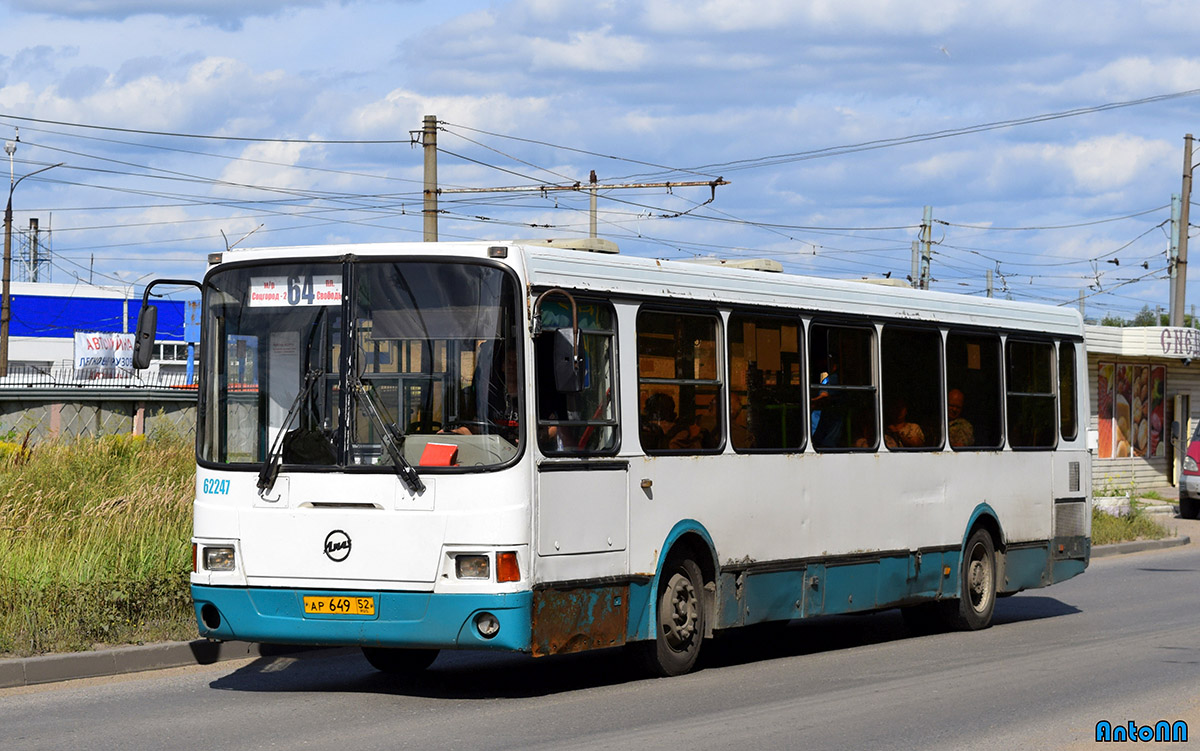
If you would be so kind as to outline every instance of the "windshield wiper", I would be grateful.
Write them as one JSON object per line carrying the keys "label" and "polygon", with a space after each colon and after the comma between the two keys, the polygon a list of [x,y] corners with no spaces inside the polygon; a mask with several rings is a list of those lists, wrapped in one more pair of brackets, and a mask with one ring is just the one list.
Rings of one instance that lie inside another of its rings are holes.
{"label": "windshield wiper", "polygon": [[270,491],[273,487],[277,478],[281,465],[283,445],[288,429],[302,405],[322,375],[321,371],[315,370],[310,370],[305,377],[305,383],[293,401],[282,425],[264,461],[258,477],[257,486],[261,495]]}
{"label": "windshield wiper", "polygon": [[425,491],[426,487],[416,470],[404,457],[400,445],[404,439],[404,435],[396,425],[385,421],[370,393],[358,377],[352,380],[352,388],[362,396],[361,402],[364,406],[363,410],[371,417],[381,431],[381,443],[391,457],[396,474],[415,495]]}

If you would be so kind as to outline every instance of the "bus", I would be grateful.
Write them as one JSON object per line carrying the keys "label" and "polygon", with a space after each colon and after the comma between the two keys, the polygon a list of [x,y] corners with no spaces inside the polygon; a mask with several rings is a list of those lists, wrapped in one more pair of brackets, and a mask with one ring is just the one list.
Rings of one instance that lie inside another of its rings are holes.
{"label": "bus", "polygon": [[[1090,558],[1091,474],[1083,420],[1088,414],[1082,320],[1073,309],[779,273],[777,263],[752,267],[622,256],[611,242],[512,241],[371,244],[229,250],[212,256],[200,287],[203,307],[191,590],[200,635],[215,640],[359,647],[375,669],[398,674],[418,674],[444,649],[508,650],[542,656],[624,646],[659,676],[686,673],[712,636],[751,624],[899,608],[913,628],[985,629],[998,598],[1083,573]],[[146,288],[136,346],[143,363],[155,338],[151,289],[182,280],[159,280]]]}

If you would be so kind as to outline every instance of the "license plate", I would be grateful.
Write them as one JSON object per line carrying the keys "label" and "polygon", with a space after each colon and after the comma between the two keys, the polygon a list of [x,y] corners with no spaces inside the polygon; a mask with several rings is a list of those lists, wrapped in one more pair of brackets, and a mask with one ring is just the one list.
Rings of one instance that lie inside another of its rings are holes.
{"label": "license plate", "polygon": [[305,614],[336,615],[375,615],[375,603],[373,597],[344,596],[304,596],[303,600]]}

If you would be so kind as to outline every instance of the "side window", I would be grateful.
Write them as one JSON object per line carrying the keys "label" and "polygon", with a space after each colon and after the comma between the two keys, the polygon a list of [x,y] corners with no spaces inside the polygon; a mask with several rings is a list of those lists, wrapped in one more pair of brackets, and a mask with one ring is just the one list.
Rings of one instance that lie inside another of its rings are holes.
{"label": "side window", "polygon": [[782,318],[734,313],[729,318],[730,404],[730,437],[735,450],[799,450],[805,443],[804,404],[800,326],[798,321]]}
{"label": "side window", "polygon": [[714,316],[655,311],[643,311],[638,314],[637,329],[640,441],[645,453],[704,453],[720,451],[722,443],[724,409],[721,404],[721,383],[717,360],[718,319]]}
{"label": "side window", "polygon": [[1003,446],[1000,341],[998,336],[950,332],[946,340],[948,441],[954,449],[995,449]]}
{"label": "side window", "polygon": [[873,374],[873,329],[867,328],[813,324],[809,330],[810,428],[812,445],[819,450],[874,450],[878,444],[877,397]]}
{"label": "side window", "polygon": [[881,387],[883,402],[884,445],[891,450],[934,448],[942,446],[943,398],[941,356],[941,335],[939,331],[887,326],[883,329],[881,344]]}
{"label": "side window", "polygon": [[1007,411],[1009,444],[1015,448],[1053,448],[1057,434],[1053,372],[1054,360],[1054,347],[1052,343],[1009,340],[1006,345],[1007,377]]}
{"label": "side window", "polygon": [[553,371],[553,338],[548,332],[560,328],[570,328],[572,312],[565,301],[552,298],[542,302],[543,333],[535,341],[537,388],[537,440],[542,453],[549,455],[600,454],[616,452],[619,437],[616,406],[615,337],[614,315],[610,305],[602,302],[578,301],[578,322],[580,330],[580,355],[582,362],[583,389],[577,393],[563,393],[556,390]]}
{"label": "side window", "polygon": [[1061,341],[1059,346],[1058,372],[1059,376],[1060,423],[1061,435],[1064,440],[1073,440],[1077,435],[1078,428],[1077,411],[1076,368],[1076,348],[1073,342]]}

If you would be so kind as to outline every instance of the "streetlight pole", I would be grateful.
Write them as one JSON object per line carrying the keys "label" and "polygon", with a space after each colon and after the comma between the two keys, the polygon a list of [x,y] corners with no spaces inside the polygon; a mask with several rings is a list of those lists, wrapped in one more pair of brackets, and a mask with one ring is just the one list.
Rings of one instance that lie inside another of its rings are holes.
{"label": "streetlight pole", "polygon": [[10,293],[11,271],[11,238],[13,215],[12,202],[15,189],[23,179],[65,164],[61,163],[48,166],[25,175],[18,179],[13,180],[12,163],[17,143],[10,141],[5,143],[5,150],[10,160],[10,188],[4,216],[4,241],[2,282],[0,282],[0,331],[0,377],[8,376],[9,328],[11,316],[11,297]]}

